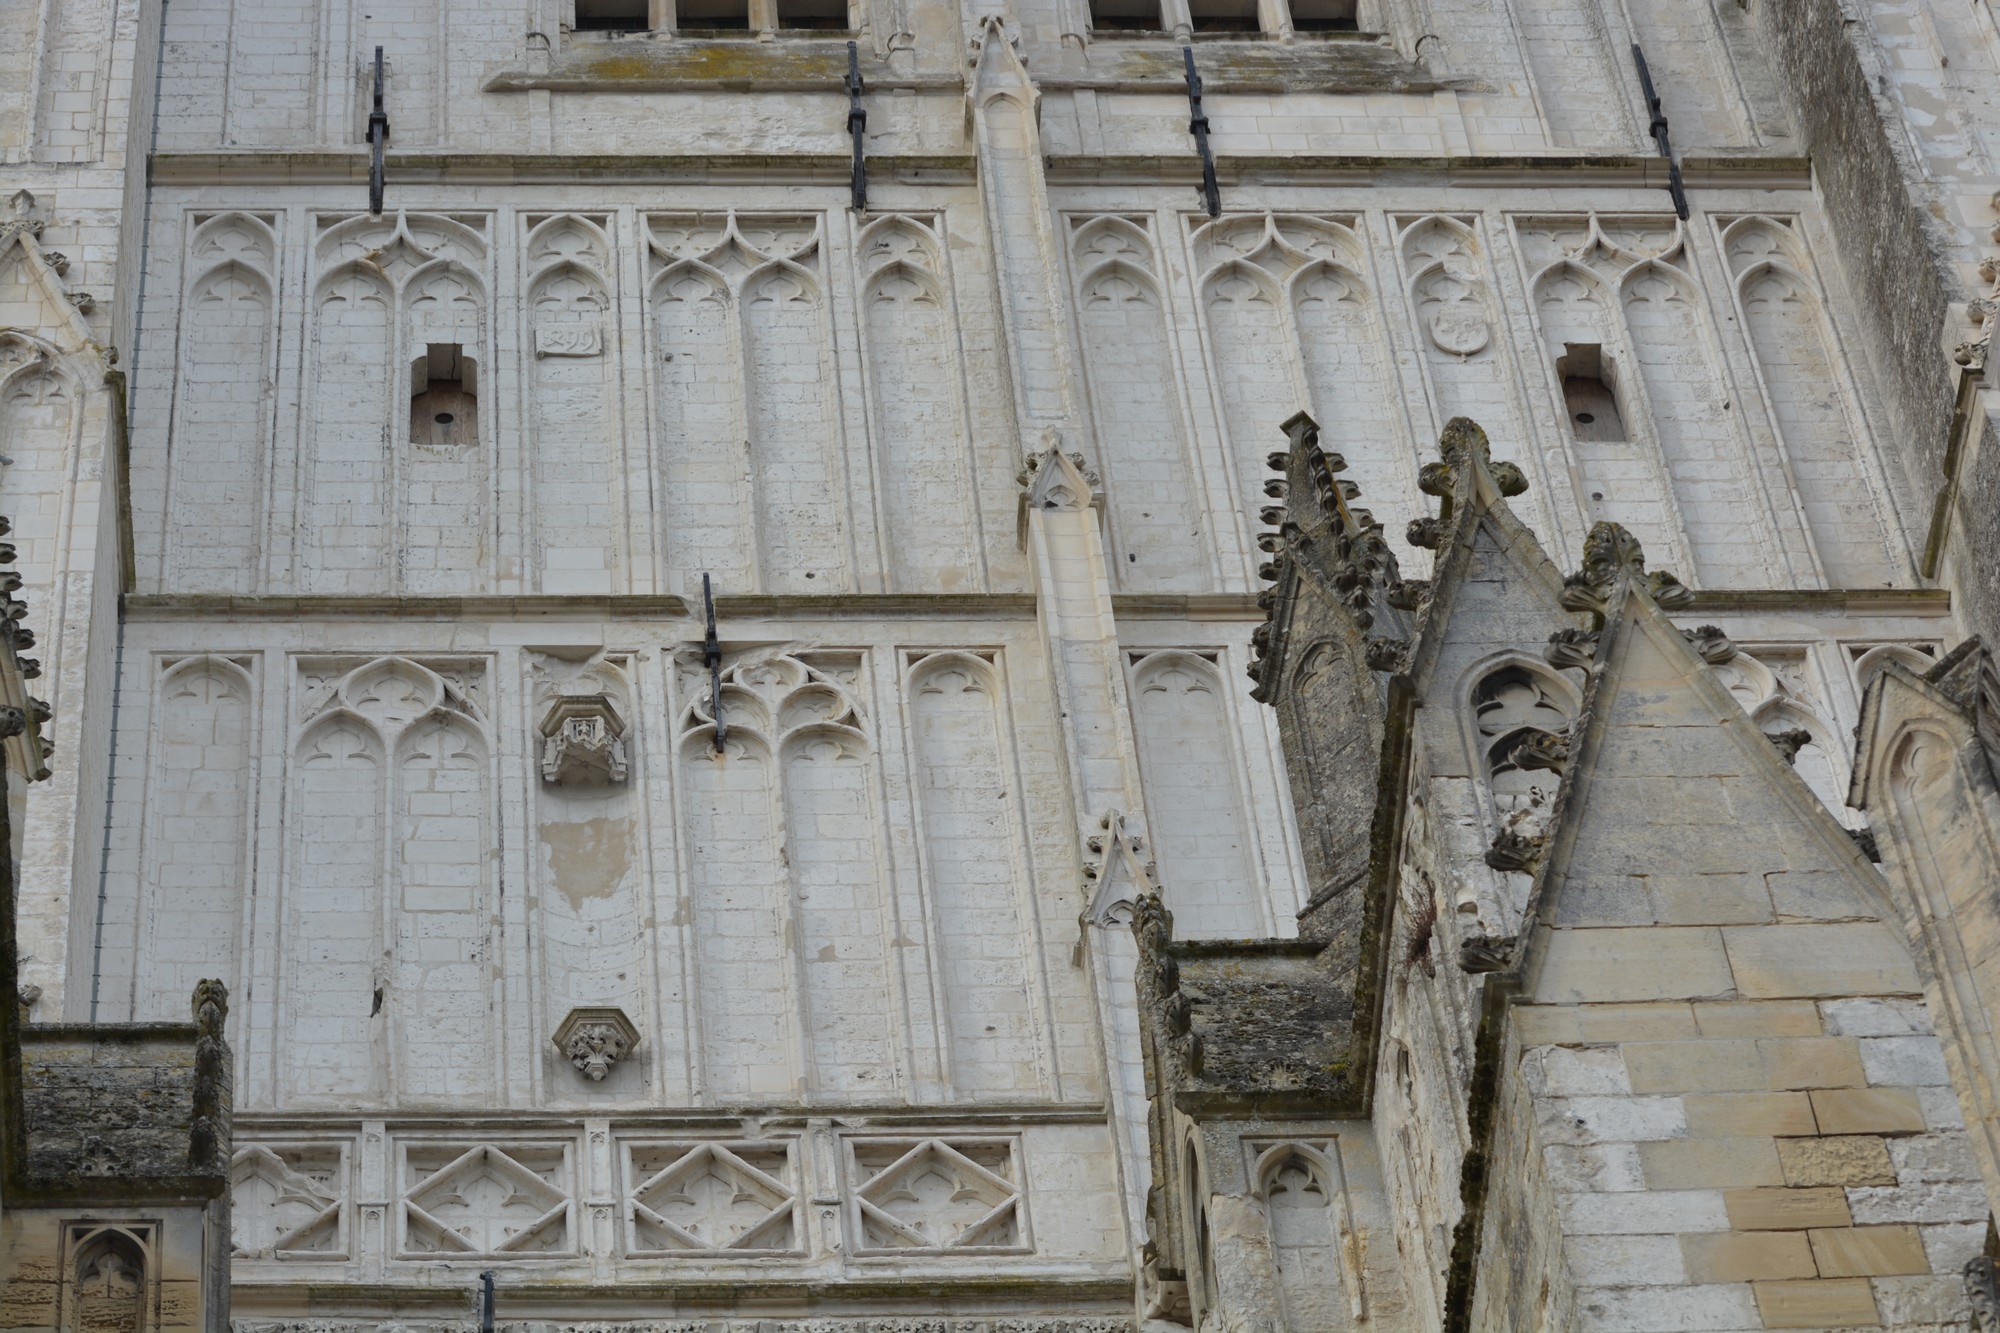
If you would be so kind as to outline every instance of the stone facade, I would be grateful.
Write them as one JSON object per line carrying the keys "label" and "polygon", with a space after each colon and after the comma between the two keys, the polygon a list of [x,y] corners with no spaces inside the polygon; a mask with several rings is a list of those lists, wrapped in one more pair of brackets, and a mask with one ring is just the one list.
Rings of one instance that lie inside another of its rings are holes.
{"label": "stone facade", "polygon": [[[507,1328],[1094,1332],[1151,1321],[1249,1329],[1965,1327],[1995,1165],[1982,881],[1991,771],[1911,766],[1911,727],[1964,755],[1985,726],[1960,641],[2000,631],[1989,416],[2000,34],[1986,8],[1920,0],[1259,0],[402,0],[0,1],[0,489],[48,669],[54,756],[24,802],[19,967],[43,1023],[179,1023],[195,984],[220,977],[234,995],[233,1307],[244,1329],[461,1328],[484,1270]],[[1637,44],[1676,156],[1657,155]]]}

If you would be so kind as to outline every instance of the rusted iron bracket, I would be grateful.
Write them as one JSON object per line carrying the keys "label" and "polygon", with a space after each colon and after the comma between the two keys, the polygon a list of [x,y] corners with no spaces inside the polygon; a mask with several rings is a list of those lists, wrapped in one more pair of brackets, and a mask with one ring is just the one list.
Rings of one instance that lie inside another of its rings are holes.
{"label": "rusted iron bracket", "polygon": [[385,181],[385,147],[390,134],[390,127],[384,104],[385,87],[383,46],[375,46],[373,57],[373,89],[372,108],[367,124],[367,136],[371,152],[369,183],[369,213],[379,216],[383,210]]}
{"label": "rusted iron bracket", "polygon": [[1209,141],[1209,122],[1202,105],[1202,82],[1196,70],[1192,46],[1182,47],[1187,90],[1191,114],[1190,129],[1202,161],[1203,175],[1203,194],[1206,212],[1212,218],[1220,215],[1219,190],[1213,156]]}
{"label": "rusted iron bracket", "polygon": [[1658,146],[1659,154],[1668,164],[1668,189],[1674,203],[1677,215],[1683,221],[1688,219],[1690,210],[1679,166],[1675,160],[1670,143],[1668,122],[1661,100],[1655,90],[1642,49],[1636,42],[1631,49],[1650,117],[1649,132]]}
{"label": "rusted iron bracket", "polygon": [[861,101],[865,88],[859,69],[857,42],[849,41],[847,45],[848,67],[845,84],[850,99],[847,126],[852,142],[851,205],[857,213],[867,210],[867,185],[864,143],[867,113]]}

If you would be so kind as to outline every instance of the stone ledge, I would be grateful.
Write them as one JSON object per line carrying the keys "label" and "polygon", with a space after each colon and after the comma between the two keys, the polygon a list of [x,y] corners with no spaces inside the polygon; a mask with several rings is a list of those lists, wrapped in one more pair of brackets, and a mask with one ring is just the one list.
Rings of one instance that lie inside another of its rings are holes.
{"label": "stone ledge", "polygon": [[[382,595],[253,595],[167,594],[127,594],[123,608],[134,621],[380,618],[390,615],[402,620],[485,620],[606,618],[624,620],[694,619],[699,613],[689,600],[672,594],[400,596]],[[995,619],[1032,617],[1037,604],[1033,594],[891,594],[845,593],[818,595],[718,596],[715,601],[718,618],[882,617]]]}
{"label": "stone ledge", "polygon": [[[701,183],[747,184],[763,180],[848,186],[853,165],[850,155],[820,153],[664,155],[596,155],[545,153],[401,153],[387,152],[385,170],[391,187],[418,184],[511,185],[589,180],[611,186]],[[207,184],[272,185],[363,184],[369,179],[368,152],[239,150],[154,153],[149,162],[154,184],[197,185]],[[971,155],[908,155],[872,152],[867,159],[873,178],[930,176],[964,183],[973,179],[974,161]]]}

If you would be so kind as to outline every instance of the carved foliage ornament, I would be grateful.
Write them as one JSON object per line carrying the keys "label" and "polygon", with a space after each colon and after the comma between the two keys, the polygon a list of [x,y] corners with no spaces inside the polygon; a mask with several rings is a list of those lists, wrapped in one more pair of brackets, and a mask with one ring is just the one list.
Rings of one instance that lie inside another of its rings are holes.
{"label": "carved foliage ornament", "polygon": [[1673,575],[1664,571],[1646,572],[1643,549],[1635,536],[1619,524],[1603,521],[1594,525],[1585,541],[1582,569],[1565,579],[1560,602],[1566,610],[1605,613],[1621,580],[1643,581],[1648,593],[1663,610],[1684,610],[1692,604],[1693,593]]}
{"label": "carved foliage ornament", "polygon": [[639,1032],[629,1018],[617,1007],[579,1007],[570,1011],[552,1038],[557,1048],[585,1077],[594,1082],[601,1082],[616,1064],[639,1044]]}

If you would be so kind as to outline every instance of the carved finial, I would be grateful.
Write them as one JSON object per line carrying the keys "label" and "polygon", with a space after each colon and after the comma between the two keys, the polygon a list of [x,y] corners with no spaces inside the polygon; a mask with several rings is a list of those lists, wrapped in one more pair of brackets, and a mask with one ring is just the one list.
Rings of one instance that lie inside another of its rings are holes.
{"label": "carved finial", "polygon": [[1635,536],[1620,524],[1600,520],[1586,537],[1582,569],[1565,579],[1560,602],[1566,610],[1602,613],[1608,608],[1614,592],[1621,580],[1643,581],[1649,593],[1663,610],[1684,609],[1692,603],[1692,593],[1675,576],[1662,570],[1646,574],[1643,549]]}
{"label": "carved finial", "polygon": [[1682,635],[1708,665],[1722,665],[1733,659],[1739,650],[1720,627],[1712,625],[1704,625],[1691,629],[1682,629]]}
{"label": "carved finial", "polygon": [[24,189],[13,194],[7,201],[4,215],[0,215],[0,245],[12,240],[14,236],[24,233],[38,238],[46,227],[47,220],[32,193]]}
{"label": "carved finial", "polygon": [[228,992],[225,984],[219,979],[199,980],[193,991],[191,1002],[192,1016],[200,1036],[221,1036],[228,1011]]}
{"label": "carved finial", "polygon": [[1023,486],[1027,506],[1032,509],[1065,510],[1083,509],[1095,502],[1101,482],[1098,474],[1087,466],[1083,453],[1062,451],[1060,434],[1052,429],[1046,433],[1043,451],[1028,455],[1016,477],[1017,484]]}
{"label": "carved finial", "polygon": [[1975,1333],[2000,1333],[2000,1265],[1992,1256],[1981,1254],[1968,1261],[1963,1270],[1964,1284],[1970,1307]]}

